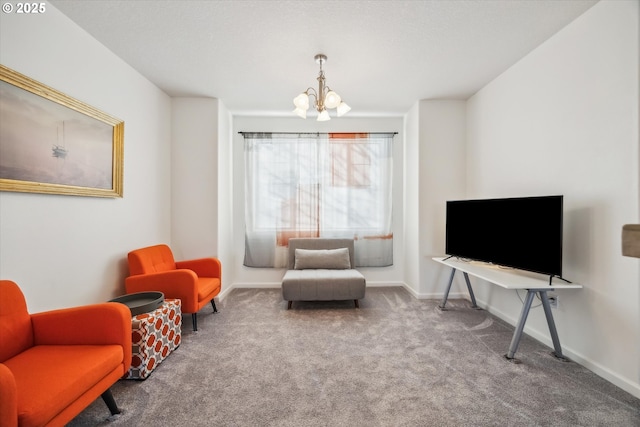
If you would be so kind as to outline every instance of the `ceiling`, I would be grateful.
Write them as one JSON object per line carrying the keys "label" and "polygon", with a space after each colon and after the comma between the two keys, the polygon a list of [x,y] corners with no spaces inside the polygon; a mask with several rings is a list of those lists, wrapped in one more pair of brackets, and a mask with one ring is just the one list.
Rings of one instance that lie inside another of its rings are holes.
{"label": "ceiling", "polygon": [[352,108],[351,116],[404,115],[418,99],[466,99],[595,4],[597,0],[437,0],[389,1],[341,0],[337,1],[261,0],[158,1],[72,0],[50,0],[54,6],[145,77],[171,96],[214,97],[220,99],[231,113],[237,115],[291,115],[293,98],[310,86],[316,88],[319,68],[313,57],[323,52],[329,58],[324,66],[327,82]]}

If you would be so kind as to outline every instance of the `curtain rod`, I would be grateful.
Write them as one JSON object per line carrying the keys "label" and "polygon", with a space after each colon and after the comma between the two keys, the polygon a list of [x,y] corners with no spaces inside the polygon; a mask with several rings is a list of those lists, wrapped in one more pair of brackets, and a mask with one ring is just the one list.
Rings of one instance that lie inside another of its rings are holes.
{"label": "curtain rod", "polygon": [[370,132],[372,131],[364,132],[272,132],[250,131],[240,131],[237,133],[242,135],[247,134],[255,134],[259,133],[266,134],[294,134],[313,135],[328,134],[332,133],[345,134],[362,134],[360,133],[369,134],[390,134],[397,135],[399,132]]}

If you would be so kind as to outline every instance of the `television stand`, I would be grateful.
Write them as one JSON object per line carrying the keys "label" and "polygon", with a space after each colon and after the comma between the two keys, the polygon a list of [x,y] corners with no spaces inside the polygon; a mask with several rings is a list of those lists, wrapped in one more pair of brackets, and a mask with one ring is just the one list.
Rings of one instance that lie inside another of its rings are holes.
{"label": "television stand", "polygon": [[538,294],[542,303],[554,348],[554,356],[560,359],[567,360],[563,355],[547,293],[556,289],[577,289],[583,287],[578,284],[569,283],[553,284],[553,276],[548,280],[536,277],[517,270],[502,270],[495,266],[471,262],[465,262],[451,258],[434,257],[433,260],[452,268],[449,282],[442,301],[439,307],[444,310],[456,270],[463,272],[473,307],[478,308],[468,275],[469,274],[506,289],[527,290],[527,294],[507,353],[505,356],[509,361],[514,359],[530,309],[536,294]]}

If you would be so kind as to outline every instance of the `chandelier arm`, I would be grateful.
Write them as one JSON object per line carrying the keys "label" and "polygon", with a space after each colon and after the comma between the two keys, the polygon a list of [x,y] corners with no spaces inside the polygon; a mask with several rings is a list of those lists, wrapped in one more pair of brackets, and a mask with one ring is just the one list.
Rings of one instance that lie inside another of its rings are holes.
{"label": "chandelier arm", "polygon": [[317,111],[322,111],[322,110],[319,106],[321,101],[317,91],[314,88],[310,87],[304,92],[310,97],[314,97],[314,106]]}

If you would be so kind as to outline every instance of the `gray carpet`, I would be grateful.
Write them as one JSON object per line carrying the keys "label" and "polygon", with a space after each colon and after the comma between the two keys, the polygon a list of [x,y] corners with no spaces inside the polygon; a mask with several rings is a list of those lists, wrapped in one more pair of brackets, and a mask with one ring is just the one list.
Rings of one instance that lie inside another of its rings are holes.
{"label": "gray carpet", "polygon": [[557,360],[551,354],[551,349],[524,335],[516,356],[522,363],[512,363],[504,359],[514,328],[484,311],[471,309],[467,300],[449,300],[447,311],[439,311],[436,300],[417,300],[401,288],[369,288],[358,310],[349,302],[298,302],[288,311],[279,290],[235,289],[218,307],[220,312],[213,314],[210,305],[198,313],[198,332],[192,333],[190,315],[184,319],[182,344],[144,381],[120,380],[111,390],[123,413],[112,418],[100,398],[69,424],[73,426],[109,425],[214,426],[640,426],[640,401],[576,363]]}

